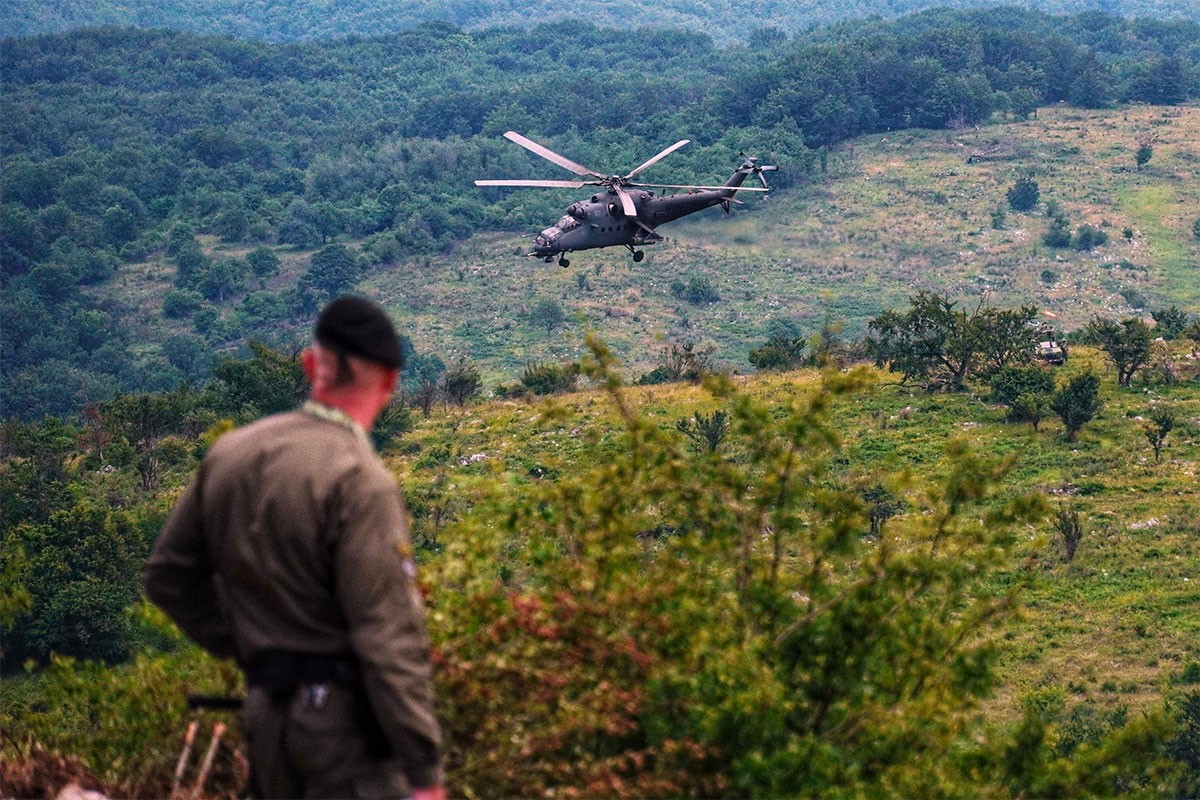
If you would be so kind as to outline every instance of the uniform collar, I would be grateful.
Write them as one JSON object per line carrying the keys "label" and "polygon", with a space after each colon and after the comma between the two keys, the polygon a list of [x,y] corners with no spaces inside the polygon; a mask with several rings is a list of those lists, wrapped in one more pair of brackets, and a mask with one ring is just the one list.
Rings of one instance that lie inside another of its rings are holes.
{"label": "uniform collar", "polygon": [[301,407],[302,411],[320,419],[348,428],[354,432],[356,436],[369,452],[375,452],[374,446],[365,430],[357,421],[341,410],[321,403],[310,398]]}

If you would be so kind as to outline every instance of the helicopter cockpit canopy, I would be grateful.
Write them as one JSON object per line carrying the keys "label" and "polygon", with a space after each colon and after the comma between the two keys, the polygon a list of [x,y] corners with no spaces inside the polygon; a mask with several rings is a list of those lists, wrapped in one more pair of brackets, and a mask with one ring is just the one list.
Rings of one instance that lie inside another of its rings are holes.
{"label": "helicopter cockpit canopy", "polygon": [[548,246],[552,244],[564,233],[576,229],[582,224],[580,220],[568,214],[560,218],[556,224],[542,231],[535,239],[536,243],[541,246]]}

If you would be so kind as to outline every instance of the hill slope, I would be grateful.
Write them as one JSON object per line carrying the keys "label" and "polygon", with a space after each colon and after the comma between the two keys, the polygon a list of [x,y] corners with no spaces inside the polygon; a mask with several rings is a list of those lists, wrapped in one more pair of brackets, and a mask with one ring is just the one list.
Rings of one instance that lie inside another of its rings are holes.
{"label": "hill slope", "polygon": [[[972,304],[984,299],[1000,308],[1031,304],[1055,315],[1065,330],[1081,327],[1095,314],[1111,317],[1141,314],[1173,304],[1200,312],[1200,243],[1190,229],[1200,207],[1200,108],[1139,107],[1115,111],[1043,110],[1037,119],[957,132],[912,132],[859,139],[830,157],[829,170],[820,180],[749,202],[728,218],[714,209],[662,228],[667,240],[635,265],[621,248],[575,253],[567,270],[519,255],[528,249],[527,239],[496,235],[473,237],[446,259],[415,259],[375,273],[364,284],[401,318],[420,349],[478,360],[493,379],[509,376],[529,362],[575,358],[586,330],[597,330],[636,372],[652,369],[663,346],[690,340],[712,350],[718,364],[747,371],[746,350],[764,341],[773,322],[791,320],[810,336],[828,319],[844,325],[846,337],[862,337],[869,319],[921,289],[940,291]],[[1086,223],[1107,234],[1107,244],[1089,251],[1046,247],[1041,240],[1049,225],[1043,206],[1028,215],[1007,211],[1006,190],[1026,170],[1034,173],[1044,200],[1057,203],[1075,230]],[[695,305],[675,295],[671,287],[697,277],[721,295],[716,303]],[[529,314],[543,301],[555,301],[565,313],[566,321],[547,332]],[[1155,133],[1154,157],[1139,171],[1134,164],[1135,137],[1147,131]]]}

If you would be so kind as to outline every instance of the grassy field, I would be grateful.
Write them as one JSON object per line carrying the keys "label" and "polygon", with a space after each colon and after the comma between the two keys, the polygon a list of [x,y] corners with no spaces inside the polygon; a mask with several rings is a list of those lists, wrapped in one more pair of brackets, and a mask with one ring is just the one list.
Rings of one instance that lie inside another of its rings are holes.
{"label": "grassy field", "polygon": [[[946,445],[952,438],[964,439],[980,452],[1016,459],[1002,489],[1005,496],[1034,492],[1046,496],[1050,510],[1069,509],[1079,512],[1084,532],[1075,557],[1067,562],[1053,516],[1028,529],[1011,557],[1012,571],[998,578],[1003,583],[1024,574],[1029,580],[1022,619],[1008,630],[1003,641],[1003,684],[988,712],[1002,719],[1019,713],[1019,699],[1037,691],[1057,691],[1071,704],[1087,702],[1103,709],[1144,709],[1159,704],[1184,673],[1200,681],[1200,519],[1200,384],[1119,389],[1104,354],[1077,347],[1057,380],[1090,369],[1102,373],[1104,408],[1074,442],[1067,442],[1057,419],[1043,422],[1039,429],[1004,422],[1004,409],[988,404],[985,387],[954,395],[933,395],[894,384],[895,376],[879,374],[872,388],[842,403],[833,416],[843,444],[833,470],[836,480],[930,481],[946,468]],[[585,466],[602,457],[619,426],[612,406],[599,391],[583,391],[542,402],[502,401],[443,411],[421,420],[390,459],[415,504],[420,534],[436,539],[454,533],[439,522],[469,510],[474,492],[497,483],[517,487]],[[721,407],[703,388],[686,384],[627,388],[628,400],[648,419],[669,430],[677,420]],[[736,377],[739,389],[770,405],[788,406],[820,378],[815,371]],[[1178,419],[1158,464],[1143,432],[1144,418],[1152,407],[1169,407]],[[737,442],[725,444],[728,457],[737,458]]]}
{"label": "grassy field", "polygon": [[[688,340],[713,349],[714,360],[729,370],[748,371],[747,350],[765,340],[765,325],[774,318],[794,319],[809,334],[829,319],[841,322],[850,338],[864,335],[867,322],[885,308],[900,307],[918,288],[943,291],[970,304],[985,299],[1000,307],[1030,304],[1056,315],[1066,330],[1084,325],[1095,313],[1116,318],[1172,305],[1200,311],[1200,246],[1190,229],[1200,207],[1200,108],[1137,107],[1112,111],[1086,111],[1057,107],[1041,110],[1037,118],[960,131],[908,131],[859,139],[831,154],[827,173],[736,209],[730,217],[711,209],[662,228],[667,238],[636,265],[622,248],[575,253],[567,270],[524,257],[529,238],[496,233],[473,237],[445,256],[405,261],[371,275],[364,287],[384,299],[423,350],[434,350],[448,362],[462,354],[478,362],[489,381],[511,380],[527,363],[573,359],[580,353],[585,332],[596,331],[620,354],[634,377],[653,368],[663,346]],[[1046,201],[1057,202],[1074,230],[1085,223],[1108,234],[1106,245],[1087,252],[1043,246]],[[1040,186],[1042,204],[1029,214],[1016,214],[1007,208],[1006,189],[1028,171]],[[670,284],[696,276],[709,280],[721,300],[698,307],[672,296]],[[529,311],[541,300],[555,300],[566,314],[566,323],[547,331],[530,320]],[[1153,158],[1139,170],[1135,163],[1136,139],[1153,135]]]}

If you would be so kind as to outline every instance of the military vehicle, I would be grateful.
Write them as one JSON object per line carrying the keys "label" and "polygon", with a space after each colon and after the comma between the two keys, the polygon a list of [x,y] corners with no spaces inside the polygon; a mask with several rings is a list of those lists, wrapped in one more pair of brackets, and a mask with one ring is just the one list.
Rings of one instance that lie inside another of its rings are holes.
{"label": "military vehicle", "polygon": [[[559,266],[569,267],[568,252],[622,245],[629,249],[635,262],[641,262],[645,253],[639,248],[662,241],[662,236],[655,230],[658,226],[703,209],[719,205],[728,213],[738,191],[766,192],[770,189],[762,173],[778,170],[778,166],[758,164],[758,160],[740,153],[741,163],[728,180],[720,186],[636,183],[632,178],[690,141],[680,140],[624,175],[607,175],[576,163],[514,131],[507,131],[503,137],[587,180],[495,179],[474,181],[480,187],[581,188],[585,186],[603,187],[588,200],[573,203],[556,223],[537,234],[530,256],[540,257],[549,264],[557,255]],[[762,187],[742,187],[743,181],[752,174],[760,180]],[[654,190],[686,190],[681,193],[655,194]]]}

